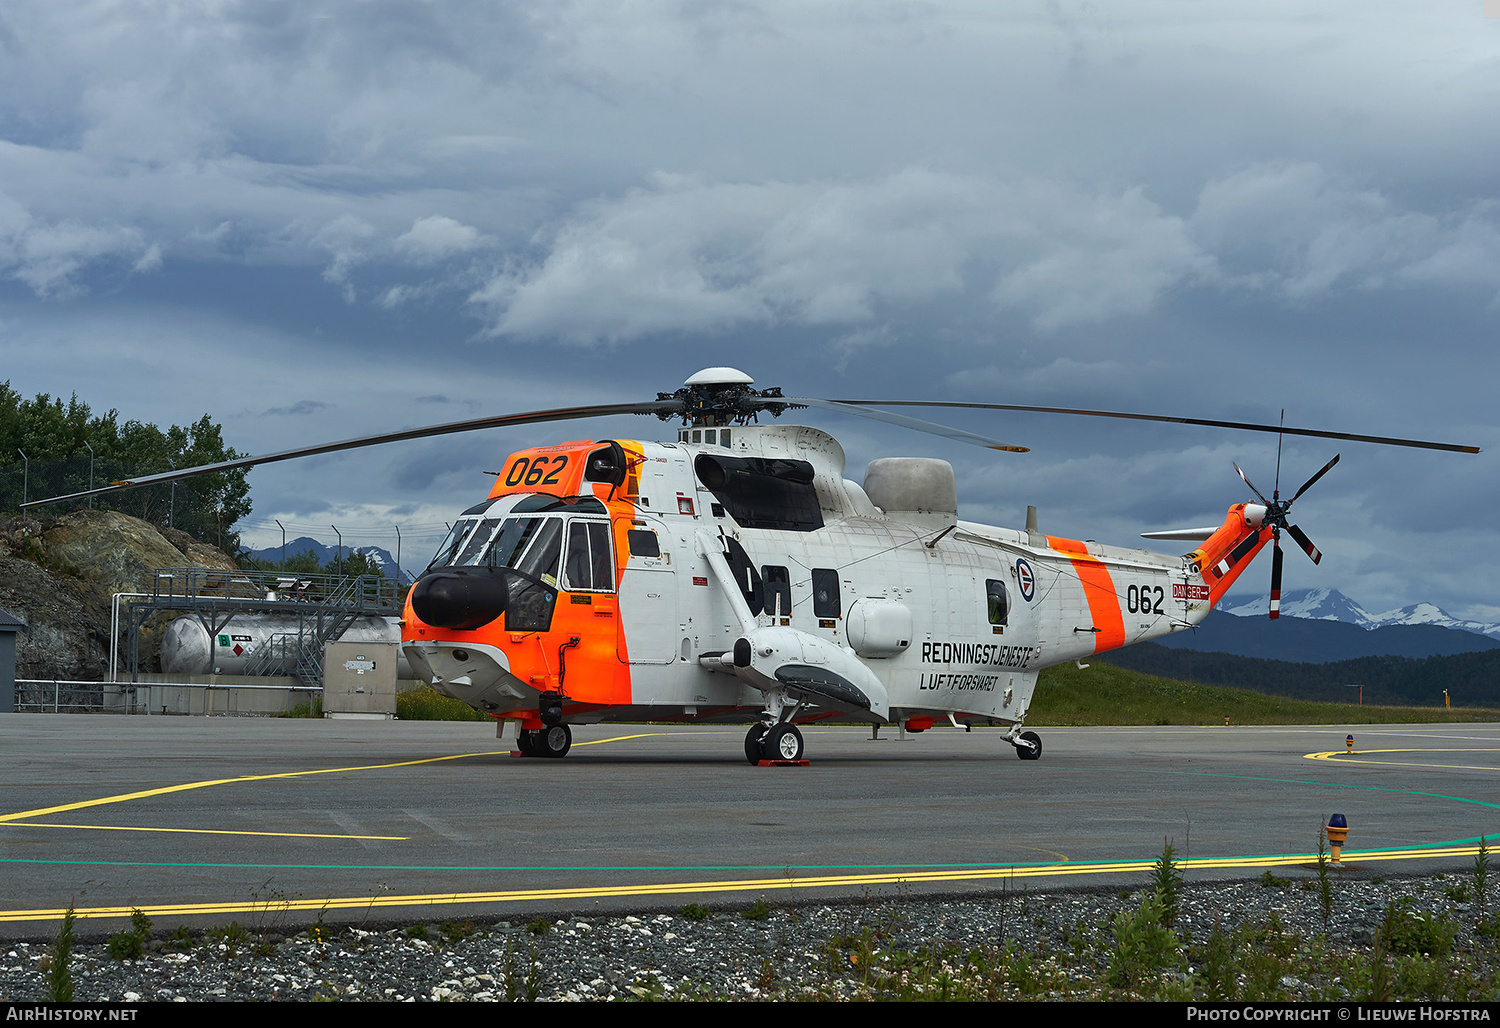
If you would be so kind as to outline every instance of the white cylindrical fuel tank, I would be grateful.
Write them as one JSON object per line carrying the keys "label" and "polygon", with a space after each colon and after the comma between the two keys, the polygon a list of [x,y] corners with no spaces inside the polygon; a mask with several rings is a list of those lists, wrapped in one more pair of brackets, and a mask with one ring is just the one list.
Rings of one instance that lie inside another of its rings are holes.
{"label": "white cylindrical fuel tank", "polygon": [[[299,624],[297,617],[269,614],[236,615],[221,631],[217,639],[212,639],[196,616],[184,615],[171,622],[163,633],[161,645],[161,667],[165,674],[247,674],[263,649],[279,637],[293,637],[298,632]],[[401,643],[398,619],[366,616],[357,618],[338,640],[342,642]],[[398,661],[398,679],[412,680],[414,675],[403,653]]]}

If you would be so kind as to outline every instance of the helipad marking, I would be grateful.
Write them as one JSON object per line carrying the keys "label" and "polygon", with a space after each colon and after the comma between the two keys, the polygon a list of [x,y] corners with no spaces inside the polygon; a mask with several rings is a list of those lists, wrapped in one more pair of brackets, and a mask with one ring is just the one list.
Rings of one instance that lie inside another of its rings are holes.
{"label": "helipad marking", "polygon": [[1443,764],[1408,761],[1387,761],[1360,759],[1366,754],[1474,752],[1500,752],[1500,748],[1423,748],[1386,749],[1346,751],[1325,751],[1305,754],[1303,758],[1343,763],[1406,767],[1420,767],[1451,770],[1472,770],[1494,772],[1500,771],[1500,767],[1467,765]]}
{"label": "helipad marking", "polygon": [[[200,903],[147,906],[74,908],[75,918],[128,917],[136,908],[153,917],[432,906],[446,906],[677,895],[696,893],[762,892],[770,890],[917,884],[1146,872],[1154,866],[1155,860],[1140,860],[906,872],[770,878],[482,892],[338,897],[260,902]],[[1475,856],[1479,846],[1459,843],[1435,847],[1345,852],[1346,861],[1363,862]],[[1315,854],[1286,854],[1274,856],[1188,859],[1181,861],[1182,870],[1271,867],[1310,863],[1317,858]],[[61,919],[67,912],[60,907],[0,912],[0,922]]]}

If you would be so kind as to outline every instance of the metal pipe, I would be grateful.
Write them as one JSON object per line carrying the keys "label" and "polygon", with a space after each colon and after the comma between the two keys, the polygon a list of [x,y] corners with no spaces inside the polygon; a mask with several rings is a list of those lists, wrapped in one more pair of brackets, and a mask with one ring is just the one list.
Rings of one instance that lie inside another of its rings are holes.
{"label": "metal pipe", "polygon": [[17,451],[23,458],[23,503],[22,507],[23,511],[23,530],[26,524],[26,504],[28,496],[29,484],[29,458],[18,446]]}

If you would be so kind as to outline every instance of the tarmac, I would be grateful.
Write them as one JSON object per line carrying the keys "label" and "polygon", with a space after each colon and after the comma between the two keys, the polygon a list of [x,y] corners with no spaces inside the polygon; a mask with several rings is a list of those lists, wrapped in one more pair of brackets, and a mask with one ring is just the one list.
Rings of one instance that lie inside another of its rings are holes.
{"label": "tarmac", "polygon": [[1315,860],[1321,823],[1335,811],[1349,820],[1348,874],[1417,874],[1472,868],[1478,837],[1500,834],[1500,725],[1036,728],[1045,746],[1040,761],[1019,761],[997,731],[937,728],[903,737],[894,730],[806,726],[807,767],[750,767],[743,758],[743,728],[605,724],[576,728],[570,755],[558,760],[514,757],[489,724],[191,717],[11,714],[0,716],[0,918],[13,936],[44,935],[71,903],[84,929],[116,930],[134,908],[195,927],[281,915],[329,921],[584,911],[611,912],[712,902],[986,893],[1030,887],[1139,885],[1168,840],[1196,878],[1245,879]]}

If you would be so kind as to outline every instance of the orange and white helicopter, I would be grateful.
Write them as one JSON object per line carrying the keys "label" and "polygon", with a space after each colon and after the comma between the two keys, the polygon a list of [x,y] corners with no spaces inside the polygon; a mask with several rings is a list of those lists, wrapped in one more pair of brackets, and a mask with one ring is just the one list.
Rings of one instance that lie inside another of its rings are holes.
{"label": "orange and white helicopter", "polygon": [[872,462],[861,485],[844,477],[845,453],[833,437],[815,428],[756,423],[757,415],[803,406],[845,411],[1000,450],[1026,449],[873,407],[919,405],[1071,413],[1267,431],[1471,452],[1477,447],[1198,419],[996,404],[842,401],[785,397],[731,368],[710,368],[651,402],[505,415],[327,444],[136,479],[62,499],[360,446],[499,426],[628,413],[684,419],[675,441],[574,441],[519,451],[506,459],[487,498],[463,513],[408,597],[402,632],[404,652],[421,679],[501,722],[515,722],[519,751],[531,757],[561,757],[571,748],[571,726],[606,721],[753,722],[743,743],[747,760],[800,760],[805,747],[798,725],[833,720],[925,730],[940,719],[956,726],[1001,725],[1020,759],[1038,759],[1042,741],[1023,727],[1041,669],[1196,626],[1268,541],[1274,544],[1271,617],[1275,617],[1281,574],[1280,532],[1285,529],[1316,563],[1321,554],[1287,515],[1292,503],[1338,461],[1337,455],[1288,499],[1266,499],[1240,474],[1260,502],[1231,505],[1221,526],[1147,535],[1200,543],[1190,554],[1170,556],[1042,534],[1032,507],[1024,531],[959,521],[954,471],[946,461],[895,457]]}

